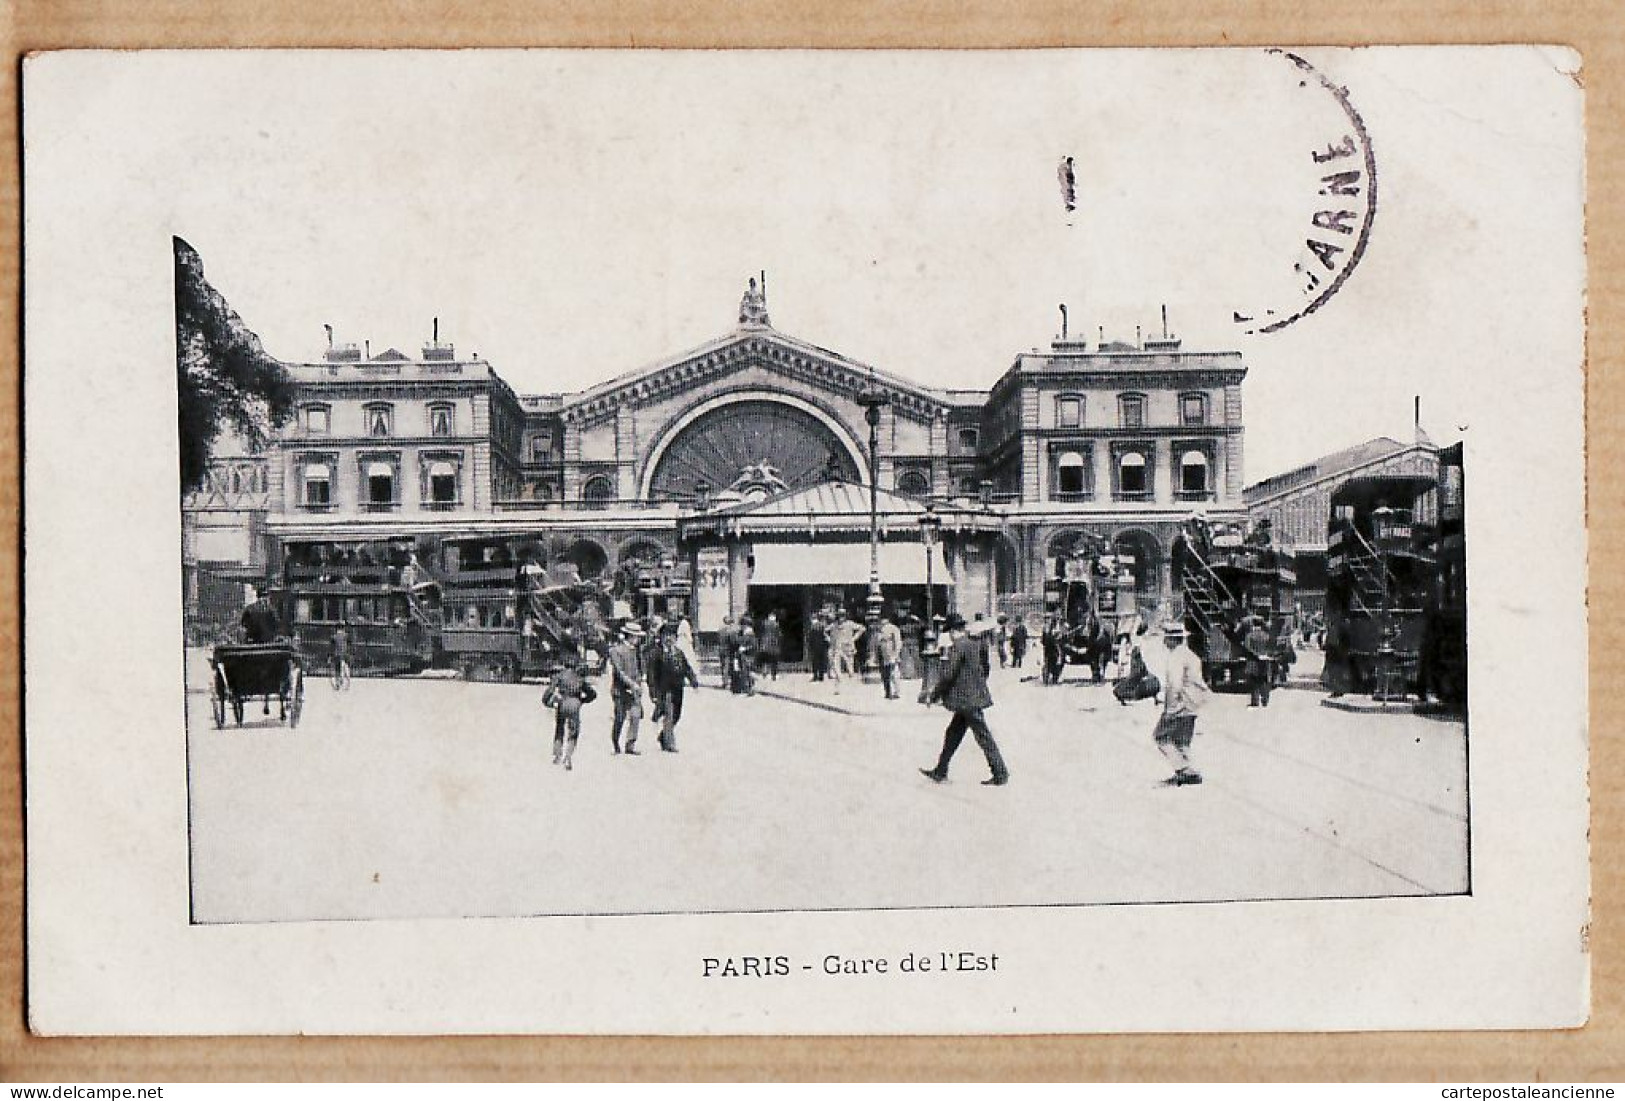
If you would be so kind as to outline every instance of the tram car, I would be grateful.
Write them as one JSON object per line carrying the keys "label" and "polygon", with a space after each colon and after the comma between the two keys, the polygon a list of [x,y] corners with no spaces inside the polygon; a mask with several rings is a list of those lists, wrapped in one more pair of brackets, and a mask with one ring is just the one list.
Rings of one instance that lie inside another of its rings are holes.
{"label": "tram car", "polygon": [[437,663],[442,623],[439,588],[418,566],[419,546],[410,538],[400,540],[289,543],[283,549],[282,583],[270,592],[288,632],[296,639],[313,667],[327,668],[331,661],[333,632],[342,622],[348,631],[351,667],[357,675],[393,675],[419,672]]}
{"label": "tram car", "polygon": [[460,673],[465,679],[512,682],[552,674],[563,661],[593,652],[600,656],[607,652],[608,599],[596,584],[581,581],[574,565],[542,567],[538,552],[524,540],[504,537],[449,537],[441,541],[440,565],[444,624],[440,642],[442,664]]}
{"label": "tram car", "polygon": [[1265,620],[1272,638],[1271,677],[1278,680],[1295,653],[1291,638],[1296,606],[1296,575],[1290,556],[1276,549],[1267,521],[1247,533],[1240,525],[1211,525],[1194,517],[1174,541],[1172,561],[1190,647],[1201,659],[1205,681],[1215,690],[1246,688],[1248,656],[1242,645],[1241,622],[1249,613]]}
{"label": "tram car", "polygon": [[1323,681],[1334,694],[1353,692],[1385,701],[1426,693],[1421,662],[1438,604],[1439,530],[1420,515],[1438,483],[1431,477],[1412,475],[1381,475],[1349,479],[1331,497],[1328,527],[1325,668]]}

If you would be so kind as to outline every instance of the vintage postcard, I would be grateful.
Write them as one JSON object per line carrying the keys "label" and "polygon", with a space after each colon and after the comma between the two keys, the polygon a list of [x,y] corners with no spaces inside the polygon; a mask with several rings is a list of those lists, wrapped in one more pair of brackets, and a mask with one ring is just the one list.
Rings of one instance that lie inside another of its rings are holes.
{"label": "vintage postcard", "polygon": [[210,52],[38,54],[24,65],[28,964],[31,1025],[41,1033],[920,1033],[1575,1027],[1588,1015],[1583,96],[1572,50],[1514,47],[916,52]]}

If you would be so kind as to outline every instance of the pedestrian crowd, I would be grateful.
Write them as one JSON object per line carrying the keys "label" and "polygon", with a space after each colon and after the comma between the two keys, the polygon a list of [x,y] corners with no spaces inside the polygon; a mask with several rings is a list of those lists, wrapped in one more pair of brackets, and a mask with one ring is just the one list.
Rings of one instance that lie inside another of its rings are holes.
{"label": "pedestrian crowd", "polygon": [[[831,682],[836,693],[871,669],[888,701],[900,699],[903,674],[921,679],[918,703],[943,706],[950,714],[936,763],[919,771],[934,783],[946,783],[953,759],[969,732],[986,760],[988,786],[1008,785],[1011,773],[986,716],[994,702],[989,680],[994,667],[1024,670],[1032,637],[1024,616],[938,615],[930,622],[872,616],[864,626],[849,611],[826,609],[806,621],[801,640],[813,683]],[[1124,707],[1149,698],[1159,709],[1151,740],[1173,768],[1166,785],[1180,787],[1204,782],[1190,757],[1197,719],[1210,694],[1200,657],[1191,649],[1184,623],[1165,622],[1148,643],[1149,627],[1133,619],[1113,636],[1097,619],[1073,628],[1052,612],[1038,630],[1039,681],[1045,685],[1060,683],[1066,664],[1080,655],[1093,667],[1099,634],[1107,635],[1096,678],[1108,663],[1115,666],[1113,697]],[[612,709],[610,737],[613,754],[636,755],[647,698],[661,751],[675,753],[686,689],[701,686],[693,630],[686,617],[669,622],[656,618],[624,623],[604,660]],[[759,679],[780,680],[787,634],[776,612],[756,619],[726,617],[716,638],[720,686],[733,694],[754,695]],[[571,770],[584,708],[597,698],[583,665],[574,662],[551,678],[543,702],[555,711],[554,763]],[[1267,615],[1257,609],[1241,617],[1230,633],[1243,658],[1253,706],[1267,706],[1277,664]],[[914,645],[905,648],[904,627]]]}

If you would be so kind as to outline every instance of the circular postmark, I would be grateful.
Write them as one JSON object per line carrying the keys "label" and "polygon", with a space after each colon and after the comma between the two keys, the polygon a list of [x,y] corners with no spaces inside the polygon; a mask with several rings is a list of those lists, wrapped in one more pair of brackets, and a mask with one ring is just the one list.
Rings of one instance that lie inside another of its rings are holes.
{"label": "circular postmark", "polygon": [[1292,66],[1298,92],[1317,101],[1305,103],[1304,117],[1314,124],[1304,131],[1295,154],[1302,158],[1286,173],[1292,185],[1286,199],[1293,209],[1282,212],[1297,220],[1301,241],[1295,257],[1283,256],[1281,264],[1290,264],[1291,277],[1282,279],[1279,299],[1233,309],[1233,321],[1249,334],[1277,332],[1320,309],[1345,285],[1365,254],[1377,208],[1377,170],[1369,134],[1345,87],[1334,82],[1302,56],[1275,48],[1265,53],[1280,57]]}

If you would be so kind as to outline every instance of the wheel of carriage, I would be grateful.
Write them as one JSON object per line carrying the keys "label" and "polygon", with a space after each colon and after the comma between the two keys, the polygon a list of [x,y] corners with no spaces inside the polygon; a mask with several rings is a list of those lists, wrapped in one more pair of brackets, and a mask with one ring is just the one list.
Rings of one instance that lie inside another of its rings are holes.
{"label": "wheel of carriage", "polygon": [[226,717],[226,700],[217,674],[211,683],[211,691],[210,695],[212,716],[216,729],[224,729]]}
{"label": "wheel of carriage", "polygon": [[286,702],[285,707],[286,719],[290,728],[296,728],[300,721],[304,696],[304,680],[302,668],[296,664],[289,669],[288,679],[290,684],[286,692]]}
{"label": "wheel of carriage", "polygon": [[240,728],[244,719],[244,701],[242,697],[233,694],[231,702],[235,724]]}

